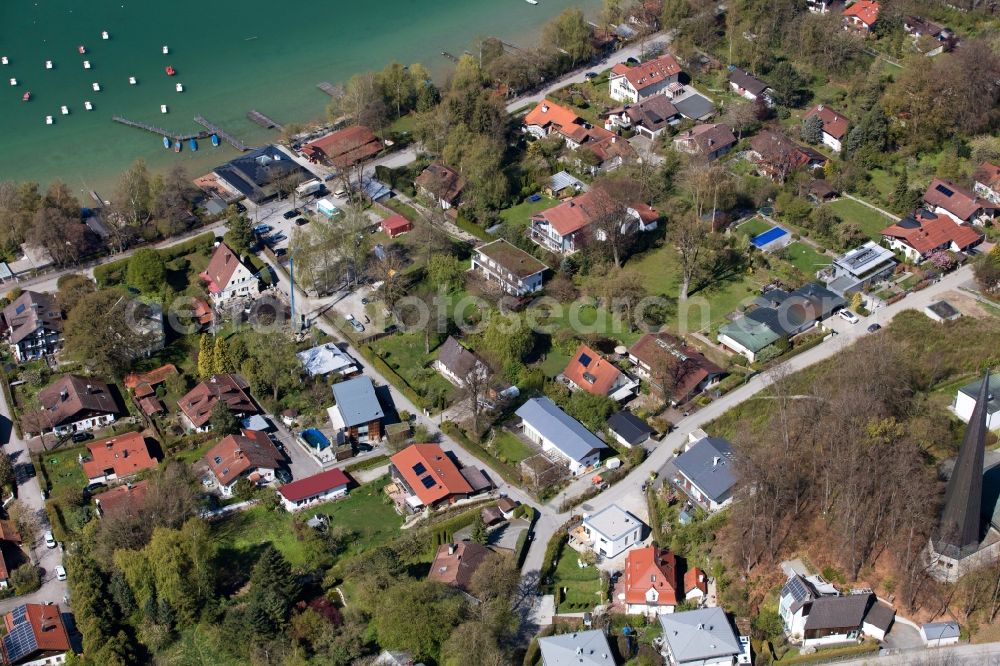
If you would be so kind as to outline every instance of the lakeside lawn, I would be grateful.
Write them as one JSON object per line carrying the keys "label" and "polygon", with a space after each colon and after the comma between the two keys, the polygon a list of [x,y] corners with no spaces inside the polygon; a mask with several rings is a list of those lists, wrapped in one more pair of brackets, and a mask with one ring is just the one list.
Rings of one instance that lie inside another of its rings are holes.
{"label": "lakeside lawn", "polygon": [[514,434],[502,429],[496,431],[494,438],[488,447],[495,452],[498,458],[503,458],[508,464],[516,464],[536,453],[536,451],[519,439]]}
{"label": "lakeside lawn", "polygon": [[521,203],[506,209],[500,211],[499,215],[503,221],[512,227],[520,229],[526,229],[531,216],[538,212],[552,207],[558,204],[558,199],[544,195],[539,195],[542,197],[537,201],[533,202],[526,200]]}
{"label": "lakeside lawn", "polygon": [[604,602],[604,591],[598,568],[592,565],[580,568],[578,564],[581,554],[567,545],[563,548],[553,575],[552,589],[556,599],[556,611],[560,613],[593,611],[594,606]]}
{"label": "lakeside lawn", "polygon": [[869,238],[878,241],[881,237],[881,231],[893,223],[893,220],[879,212],[851,199],[843,198],[824,205],[839,216],[845,222],[855,222]]}
{"label": "lakeside lawn", "polygon": [[[372,482],[351,489],[344,499],[312,507],[304,513],[329,515],[331,527],[341,526],[352,531],[355,535],[342,557],[356,554],[388,542],[398,536],[402,520],[382,490],[390,478],[385,476]],[[229,515],[213,525],[213,531],[222,552],[236,559],[266,543],[271,543],[295,566],[308,566],[308,554],[303,543],[299,541],[292,526],[294,516],[280,509],[274,511],[260,505]]]}
{"label": "lakeside lawn", "polygon": [[806,243],[799,241],[794,241],[784,248],[782,254],[785,259],[806,275],[807,279],[812,279],[817,271],[831,263],[832,258],[818,252]]}

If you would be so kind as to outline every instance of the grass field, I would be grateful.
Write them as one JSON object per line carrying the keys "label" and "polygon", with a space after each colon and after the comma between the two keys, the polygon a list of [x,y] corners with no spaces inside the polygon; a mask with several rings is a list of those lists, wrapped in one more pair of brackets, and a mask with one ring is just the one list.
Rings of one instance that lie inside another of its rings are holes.
{"label": "grass field", "polygon": [[567,545],[563,549],[553,576],[553,586],[556,596],[556,612],[582,612],[591,611],[595,605],[602,603],[604,599],[603,588],[598,569],[594,565],[581,568],[577,565],[581,555]]}
{"label": "grass field", "polygon": [[449,395],[453,386],[429,365],[435,356],[434,348],[429,355],[424,353],[424,338],[422,333],[402,333],[389,336],[372,343],[372,347],[380,357],[408,383],[419,394],[426,396],[436,393]]}
{"label": "grass field", "polygon": [[568,329],[579,335],[595,334],[618,341],[627,346],[635,342],[641,335],[640,331],[630,329],[625,318],[616,316],[604,309],[582,299],[569,304],[560,304],[560,307],[544,311],[536,308],[533,312],[536,321],[543,326],[545,330],[554,331]]}
{"label": "grass field", "polygon": [[789,262],[805,274],[807,277],[812,278],[817,271],[831,262],[831,258],[821,254],[810,246],[800,241],[794,241],[784,248],[783,255]]}
{"label": "grass field", "polygon": [[[355,536],[344,555],[353,555],[389,541],[397,536],[402,520],[382,490],[389,480],[387,476],[351,490],[347,498],[310,508],[309,514],[316,513],[329,515],[331,527],[342,526],[352,531]],[[233,551],[237,554],[254,549],[263,543],[271,543],[286,556],[293,566],[307,565],[307,554],[292,528],[293,516],[282,510],[271,511],[260,505],[250,509],[232,514],[214,525],[214,532],[221,549]]]}
{"label": "grass field", "polygon": [[825,205],[834,212],[845,222],[856,222],[865,234],[874,240],[879,240],[881,236],[881,231],[893,223],[893,220],[877,211],[850,199],[843,198]]}
{"label": "grass field", "polygon": [[738,226],[736,229],[752,238],[772,228],[773,225],[761,217],[754,217]]}
{"label": "grass field", "polygon": [[49,495],[54,497],[71,490],[82,491],[88,481],[83,472],[81,465],[77,460],[80,455],[88,456],[90,451],[84,446],[80,446],[42,453],[38,457],[40,468],[39,473],[48,479],[48,489]]}
{"label": "grass field", "polygon": [[382,202],[388,208],[398,213],[411,222],[418,220],[419,215],[413,207],[394,198],[389,198]]}
{"label": "grass field", "polygon": [[554,206],[559,202],[555,199],[541,194],[541,200],[534,202],[526,200],[521,203],[506,209],[500,211],[500,216],[503,221],[511,226],[523,229],[527,227],[529,219],[532,215],[538,212]]}
{"label": "grass field", "polygon": [[505,461],[511,464],[516,464],[536,453],[536,451],[516,437],[515,435],[505,430],[498,430],[489,448],[494,451],[498,457],[502,457]]}

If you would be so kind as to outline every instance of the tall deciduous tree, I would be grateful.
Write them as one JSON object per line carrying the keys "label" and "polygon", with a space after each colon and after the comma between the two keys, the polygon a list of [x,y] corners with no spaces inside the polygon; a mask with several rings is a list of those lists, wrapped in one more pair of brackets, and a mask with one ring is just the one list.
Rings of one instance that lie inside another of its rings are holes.
{"label": "tall deciduous tree", "polygon": [[128,370],[133,360],[150,348],[156,333],[140,328],[136,313],[137,304],[119,291],[108,289],[85,295],[68,315],[64,328],[66,353],[98,373],[120,377]]}
{"label": "tall deciduous tree", "polygon": [[550,20],[543,28],[543,41],[548,45],[556,48],[568,56],[573,64],[586,60],[593,54],[593,47],[591,43],[591,29],[584,16],[582,11],[578,9],[566,9],[559,15]]}
{"label": "tall deciduous tree", "polygon": [[688,212],[675,217],[671,226],[671,237],[679,255],[681,267],[681,281],[679,293],[679,298],[683,300],[687,299],[692,283],[702,270],[705,264],[705,259],[709,249],[708,236],[708,230],[693,213]]}
{"label": "tall deciduous tree", "polygon": [[129,260],[126,275],[126,280],[130,286],[134,287],[145,294],[153,294],[162,292],[165,284],[167,269],[162,257],[156,249],[143,248],[136,251]]}

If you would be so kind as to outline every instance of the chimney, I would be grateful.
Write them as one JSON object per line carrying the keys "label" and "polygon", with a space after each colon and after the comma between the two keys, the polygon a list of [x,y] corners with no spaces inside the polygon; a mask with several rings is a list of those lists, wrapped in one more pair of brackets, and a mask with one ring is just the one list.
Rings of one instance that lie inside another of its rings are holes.
{"label": "chimney", "polygon": [[699,623],[696,628],[700,631],[703,630],[704,630],[705,626],[703,623]]}
{"label": "chimney", "polygon": [[68,390],[64,388],[60,392],[60,399],[64,401],[68,399],[69,395]]}
{"label": "chimney", "polygon": [[583,654],[583,648],[579,646],[576,649],[576,654],[581,655]]}
{"label": "chimney", "polygon": [[542,107],[542,111],[543,113],[547,113],[549,111],[549,107],[548,105],[543,103]]}
{"label": "chimney", "polygon": [[448,547],[448,554],[450,555],[454,555],[456,549],[456,545],[454,543],[450,543]]}
{"label": "chimney", "polygon": [[717,456],[716,455],[713,459],[713,467],[717,467],[720,463],[721,461],[721,457]]}
{"label": "chimney", "polygon": [[824,106],[823,104],[819,104],[818,106],[817,104],[817,111],[822,111],[824,110]]}

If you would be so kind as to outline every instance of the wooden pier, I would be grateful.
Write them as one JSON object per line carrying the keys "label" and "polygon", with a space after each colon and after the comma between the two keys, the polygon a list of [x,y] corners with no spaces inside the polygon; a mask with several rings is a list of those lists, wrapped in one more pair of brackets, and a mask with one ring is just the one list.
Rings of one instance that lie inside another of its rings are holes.
{"label": "wooden pier", "polygon": [[456,63],[457,63],[459,59],[457,57],[450,53],[446,51],[442,51],[441,54],[444,57]]}
{"label": "wooden pier", "polygon": [[319,82],[316,87],[323,92],[331,97],[340,97],[343,93],[343,89],[339,86],[337,86],[329,82]]}
{"label": "wooden pier", "polygon": [[283,129],[283,125],[278,123],[267,116],[255,110],[252,110],[247,113],[247,118],[253,122],[266,129],[276,129],[280,131]]}
{"label": "wooden pier", "polygon": [[124,125],[148,131],[158,135],[167,137],[175,141],[186,141],[192,139],[204,139],[209,137],[211,133],[203,131],[189,134],[179,134],[147,123],[131,120],[121,116],[113,116],[112,120]]}
{"label": "wooden pier", "polygon": [[219,127],[211,123],[202,116],[195,116],[194,121],[207,129],[210,134],[214,134],[237,149],[244,152],[251,150],[252,148],[233,136],[223,130]]}

